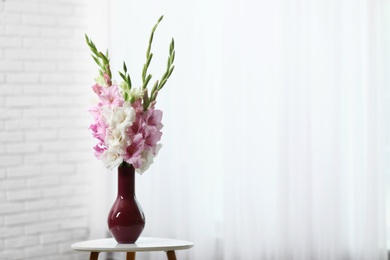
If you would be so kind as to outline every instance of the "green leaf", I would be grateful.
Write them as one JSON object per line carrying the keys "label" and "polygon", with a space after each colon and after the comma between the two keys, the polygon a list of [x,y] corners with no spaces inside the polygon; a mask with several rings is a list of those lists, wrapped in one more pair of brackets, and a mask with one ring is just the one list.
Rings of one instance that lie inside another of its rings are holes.
{"label": "green leaf", "polygon": [[169,51],[171,54],[174,49],[174,38],[172,38],[170,46],[170,51]]}
{"label": "green leaf", "polygon": [[150,73],[146,78],[145,80],[142,88],[145,89],[146,89],[146,85],[147,86],[149,82],[152,77],[152,76]]}
{"label": "green leaf", "polygon": [[127,82],[129,86],[129,89],[133,88],[132,87],[131,78],[130,80],[130,76],[128,73],[127,78]]}
{"label": "green leaf", "polygon": [[118,71],[118,72],[123,80],[126,82],[126,77],[122,72]]}
{"label": "green leaf", "polygon": [[85,39],[87,44],[89,45],[89,39],[86,33],[85,35]]}
{"label": "green leaf", "polygon": [[102,59],[105,64],[108,64],[109,62],[108,58],[101,52],[99,52],[99,57]]}
{"label": "green leaf", "polygon": [[175,49],[172,53],[171,57],[172,57],[171,61],[171,65],[174,61],[175,59]]}
{"label": "green leaf", "polygon": [[164,79],[161,83],[158,89],[159,90],[161,90],[163,88],[167,81],[167,79]]}
{"label": "green leaf", "polygon": [[160,23],[163,18],[163,14],[158,20],[157,22],[152,29],[149,39],[149,42],[148,47],[146,53],[146,59],[147,59],[144,66],[142,73],[142,79],[144,84],[143,84],[145,87],[145,82],[146,78],[147,70],[150,64],[153,54],[151,54],[151,48],[154,36],[154,33],[157,28],[159,23]]}
{"label": "green leaf", "polygon": [[142,75],[142,79],[144,83],[146,77],[147,67],[145,63],[143,68]]}
{"label": "green leaf", "polygon": [[146,65],[147,67],[148,68],[153,57],[153,53],[151,53],[148,58],[147,61]]}
{"label": "green leaf", "polygon": [[169,67],[166,72],[165,71],[162,77],[161,80],[162,81],[168,77],[169,69]]}
{"label": "green leaf", "polygon": [[153,86],[152,89],[151,93],[155,92],[159,82],[158,79]]}
{"label": "green leaf", "polygon": [[94,60],[99,66],[99,67],[103,67],[102,66],[99,60],[98,59],[98,58],[91,54],[91,55]]}
{"label": "green leaf", "polygon": [[170,77],[175,67],[174,64],[169,71],[168,78]]}

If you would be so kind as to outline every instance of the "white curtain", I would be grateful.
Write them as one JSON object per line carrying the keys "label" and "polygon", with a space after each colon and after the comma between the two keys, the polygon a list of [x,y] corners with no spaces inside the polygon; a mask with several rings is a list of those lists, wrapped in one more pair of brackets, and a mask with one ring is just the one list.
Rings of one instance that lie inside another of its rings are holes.
{"label": "white curtain", "polygon": [[[121,62],[125,60],[131,73],[133,84],[139,84],[150,30],[162,13],[165,17],[156,32],[152,51],[155,55],[150,69],[156,81],[164,70],[171,36],[176,40],[176,68],[172,77],[158,97],[157,107],[164,111],[163,147],[153,166],[142,176],[137,177],[137,196],[145,212],[147,220],[144,236],[162,236],[194,241],[195,247],[190,250],[177,252],[179,259],[251,259],[274,260],[386,259],[385,176],[386,169],[384,124],[385,120],[384,102],[389,82],[384,40],[388,22],[388,1],[382,0],[283,0],[269,1],[263,0],[131,1],[120,0],[111,2],[109,10],[110,30],[110,49],[114,70],[121,69]],[[163,255],[139,254],[138,259],[164,259]]]}

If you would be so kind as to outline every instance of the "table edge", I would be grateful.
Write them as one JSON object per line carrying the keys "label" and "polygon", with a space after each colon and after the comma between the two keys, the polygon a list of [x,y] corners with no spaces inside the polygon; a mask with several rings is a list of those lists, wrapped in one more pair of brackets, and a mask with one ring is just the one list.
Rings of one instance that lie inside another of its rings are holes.
{"label": "table edge", "polygon": [[97,250],[85,249],[78,248],[72,247],[72,250],[83,252],[145,252],[164,251],[171,251],[184,250],[189,249],[193,247],[193,245],[188,245],[190,246],[185,246],[165,247],[149,249],[147,248],[108,248],[110,249],[102,248]]}
{"label": "table edge", "polygon": [[[171,240],[175,240],[184,242],[189,243],[185,245],[169,246],[162,246],[151,248],[107,248],[103,247],[98,249],[82,248],[76,246],[76,244],[83,242],[89,241],[93,240],[89,240],[77,242],[71,245],[71,249],[76,251],[85,252],[142,252],[163,251],[167,251],[184,250],[192,248],[194,245],[194,243],[189,241],[174,239]],[[162,238],[165,239],[171,239],[169,238]],[[98,240],[100,239],[96,239],[94,240]]]}

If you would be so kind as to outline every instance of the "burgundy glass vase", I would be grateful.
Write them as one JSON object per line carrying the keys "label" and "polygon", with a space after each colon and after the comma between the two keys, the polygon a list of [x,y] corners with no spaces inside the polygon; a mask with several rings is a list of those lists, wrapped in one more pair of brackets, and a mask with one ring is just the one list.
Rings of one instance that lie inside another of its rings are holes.
{"label": "burgundy glass vase", "polygon": [[123,164],[118,167],[118,195],[108,215],[108,226],[111,233],[118,243],[134,243],[142,233],[145,225],[145,217],[142,209],[135,196],[135,170],[133,166],[128,164]]}

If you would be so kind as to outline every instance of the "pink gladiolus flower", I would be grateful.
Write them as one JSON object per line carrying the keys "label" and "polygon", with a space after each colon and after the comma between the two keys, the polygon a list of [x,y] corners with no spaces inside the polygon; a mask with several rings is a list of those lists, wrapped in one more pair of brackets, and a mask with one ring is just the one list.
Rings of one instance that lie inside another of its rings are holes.
{"label": "pink gladiolus flower", "polygon": [[162,134],[163,133],[159,131],[153,127],[149,127],[151,126],[144,128],[144,134],[145,146],[152,149],[153,153],[155,153],[155,148],[157,144],[158,141],[160,141]]}
{"label": "pink gladiolus flower", "polygon": [[97,104],[99,105],[95,105],[89,108],[88,110],[93,117],[96,122],[97,119],[98,121],[101,116],[102,108],[101,104]]}
{"label": "pink gladiolus flower", "polygon": [[149,109],[143,114],[143,118],[146,124],[150,126],[154,126],[159,130],[161,130],[163,126],[161,122],[162,118],[162,111],[160,110]]}
{"label": "pink gladiolus flower", "polygon": [[142,118],[143,118],[144,123],[141,130],[143,137],[145,141],[145,145],[147,149],[152,151],[154,155],[156,152],[156,146],[158,141],[160,141],[162,134],[161,130],[163,126],[161,122],[162,116],[162,111],[158,110],[150,109],[147,111],[145,111]]}
{"label": "pink gladiolus flower", "polygon": [[126,154],[123,156],[125,161],[130,164],[132,164],[135,168],[139,168],[142,164],[142,152],[144,148],[144,141],[141,134],[136,134],[133,139],[131,145],[126,148]]}
{"label": "pink gladiolus flower", "polygon": [[103,143],[100,143],[98,144],[94,147],[93,148],[95,151],[94,155],[95,155],[99,160],[101,156],[107,148],[105,147]]}
{"label": "pink gladiolus flower", "polygon": [[137,113],[136,116],[135,121],[133,123],[131,127],[129,127],[128,132],[130,136],[138,134],[142,129],[144,125],[144,122],[141,114]]}
{"label": "pink gladiolus flower", "polygon": [[94,92],[98,95],[100,95],[102,91],[102,89],[103,87],[97,84],[95,84],[92,88]]}
{"label": "pink gladiolus flower", "polygon": [[118,86],[114,85],[111,86],[106,88],[102,88],[101,91],[101,95],[100,93],[99,98],[104,106],[105,105],[117,106],[119,107],[123,105],[124,100],[122,96],[120,95],[119,91]]}
{"label": "pink gladiolus flower", "polygon": [[90,127],[91,131],[92,129],[93,135],[93,136],[99,140],[99,141],[104,142],[106,135],[106,131],[108,126],[107,125],[102,119],[97,119],[94,124],[91,124]]}
{"label": "pink gladiolus flower", "polygon": [[137,114],[142,114],[143,110],[143,105],[142,107],[141,99],[137,99],[139,100],[134,101],[132,105]]}

